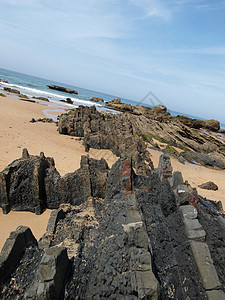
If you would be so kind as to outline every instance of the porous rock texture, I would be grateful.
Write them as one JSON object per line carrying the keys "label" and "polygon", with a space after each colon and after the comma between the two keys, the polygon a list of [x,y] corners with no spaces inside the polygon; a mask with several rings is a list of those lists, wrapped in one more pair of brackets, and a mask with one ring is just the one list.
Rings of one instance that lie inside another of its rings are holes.
{"label": "porous rock texture", "polygon": [[117,157],[123,157],[132,158],[133,164],[138,174],[141,173],[146,174],[149,170],[153,168],[153,164],[151,160],[150,155],[145,144],[142,140],[136,140],[132,123],[129,119],[130,115],[104,114],[98,112],[95,106],[88,108],[90,107],[79,106],[77,110],[72,110],[70,114],[61,116],[59,120],[59,133],[80,137],[84,137],[84,145],[87,152],[89,148],[102,149],[110,149]]}
{"label": "porous rock texture", "polygon": [[57,208],[62,203],[70,203],[75,205],[87,200],[89,196],[100,197],[105,197],[106,184],[108,173],[108,165],[104,159],[99,160],[91,159],[88,155],[81,158],[80,169],[72,173],[67,174],[62,178],[54,166],[54,160],[51,158],[46,158],[42,152],[39,156],[30,156],[26,148],[23,151],[22,158],[18,159],[13,162],[0,173],[0,206],[6,215],[10,210],[22,210],[34,212],[40,215],[44,209],[48,208],[52,209]]}
{"label": "porous rock texture", "polygon": [[0,284],[1,299],[119,299],[224,299],[225,279],[225,261],[224,254],[225,246],[224,217],[220,203],[207,200],[196,194],[190,186],[183,182],[181,173],[173,172],[169,156],[163,155],[160,160],[159,167],[145,175],[136,173],[132,166],[132,158],[120,158],[113,166],[109,172],[104,190],[104,196],[91,196],[84,200],[79,205],[61,204],[58,210],[52,212],[46,232],[37,244],[32,245],[28,244],[23,250],[20,262],[15,265],[5,279]]}

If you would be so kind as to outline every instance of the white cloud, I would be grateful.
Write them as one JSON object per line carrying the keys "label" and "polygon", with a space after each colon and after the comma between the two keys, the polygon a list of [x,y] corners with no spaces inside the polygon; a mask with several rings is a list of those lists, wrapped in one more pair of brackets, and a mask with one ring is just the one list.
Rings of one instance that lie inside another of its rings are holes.
{"label": "white cloud", "polygon": [[157,17],[167,21],[171,18],[172,14],[172,10],[162,2],[159,0],[130,0],[131,3],[141,8],[144,12],[144,16],[147,17]]}

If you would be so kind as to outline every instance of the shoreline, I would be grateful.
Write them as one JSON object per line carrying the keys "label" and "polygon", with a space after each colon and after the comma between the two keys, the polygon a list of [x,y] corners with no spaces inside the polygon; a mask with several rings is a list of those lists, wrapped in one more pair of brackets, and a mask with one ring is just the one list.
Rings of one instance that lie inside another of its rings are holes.
{"label": "shoreline", "polygon": [[[0,103],[1,107],[0,116],[0,148],[1,152],[0,163],[0,172],[13,161],[21,156],[23,148],[27,148],[30,155],[38,155],[43,151],[45,156],[54,157],[56,168],[62,176],[68,173],[73,172],[79,168],[81,155],[87,155],[81,140],[78,138],[65,135],[60,135],[57,131],[55,124],[38,122],[32,123],[29,121],[33,118],[37,119],[44,117],[44,111],[56,116],[58,111],[61,112],[58,108],[46,106],[46,104],[25,102],[11,97],[0,97]],[[215,201],[221,201],[225,208],[225,171],[190,165],[181,164],[177,159],[171,157],[173,171],[181,171],[183,175],[184,180],[188,180],[193,187],[197,187],[198,193],[202,196]],[[12,212],[7,215],[3,215],[0,211],[0,246],[3,245],[10,232],[20,225],[26,225],[30,226],[36,238],[39,238],[45,231],[50,212],[45,212],[45,214],[40,216],[31,213],[17,212]],[[101,150],[91,149],[88,153],[90,157],[98,159],[105,158],[110,167],[115,163],[118,158],[108,150]],[[197,185],[210,180],[213,181],[219,186],[219,191],[209,191],[198,188]],[[158,167],[158,160],[161,153],[160,151],[149,149],[155,167]],[[23,216],[26,222],[22,223]],[[15,224],[14,228],[9,224]],[[31,226],[29,222],[34,222]],[[39,229],[39,233],[34,233]],[[40,223],[44,224],[41,228]]]}

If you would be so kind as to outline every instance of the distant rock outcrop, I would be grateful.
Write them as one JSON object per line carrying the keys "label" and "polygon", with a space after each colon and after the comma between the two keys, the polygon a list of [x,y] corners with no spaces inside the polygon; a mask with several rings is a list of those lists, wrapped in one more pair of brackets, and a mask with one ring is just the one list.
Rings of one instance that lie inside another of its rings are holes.
{"label": "distant rock outcrop", "polygon": [[97,96],[90,98],[90,101],[99,102],[104,102],[103,98],[99,97],[95,97]]}
{"label": "distant rock outcrop", "polygon": [[19,92],[18,90],[6,87],[4,87],[4,90],[8,92],[16,94],[20,94],[20,90]]}
{"label": "distant rock outcrop", "polygon": [[55,85],[47,85],[49,88],[55,90],[67,93],[74,94],[78,94],[78,92],[74,90],[71,90],[67,88]]}
{"label": "distant rock outcrop", "polygon": [[44,101],[49,102],[49,99],[45,97],[40,97],[42,96],[38,97],[40,96],[34,96],[31,98],[38,99]]}
{"label": "distant rock outcrop", "polygon": [[73,100],[70,98],[66,98],[66,99],[65,101],[64,99],[59,101],[63,102],[70,104],[73,104]]}
{"label": "distant rock outcrop", "polygon": [[189,127],[197,129],[202,128],[208,129],[209,130],[214,131],[216,132],[220,130],[220,122],[212,119],[210,120],[205,120],[205,121],[197,119],[193,119],[186,116],[180,115],[178,115],[177,118],[179,121]]}

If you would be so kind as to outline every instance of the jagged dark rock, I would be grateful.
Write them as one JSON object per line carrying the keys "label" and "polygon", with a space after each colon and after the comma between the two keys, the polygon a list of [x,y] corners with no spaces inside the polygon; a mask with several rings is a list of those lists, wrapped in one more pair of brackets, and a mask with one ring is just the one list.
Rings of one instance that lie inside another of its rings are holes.
{"label": "jagged dark rock", "polygon": [[[90,147],[101,149],[109,149],[116,155],[121,157],[124,152],[126,157],[129,148],[135,164],[139,161],[146,157],[152,167],[146,151],[146,142],[155,147],[156,141],[167,144],[163,151],[177,158],[182,162],[187,162],[216,168],[225,169],[225,137],[217,136],[217,132],[212,134],[204,129],[199,130],[191,128],[183,124],[178,117],[171,116],[167,111],[166,107],[160,105],[150,108],[138,105],[134,106],[130,106],[131,110],[122,114],[99,113],[95,108],[85,108],[81,106],[77,109],[66,115],[62,115],[59,119],[59,133],[80,137],[84,137],[84,145],[87,152]],[[119,105],[119,100],[115,100],[115,105]],[[177,151],[174,147],[180,148],[183,151]]]}
{"label": "jagged dark rock", "polygon": [[[20,249],[20,261],[12,266],[7,276],[1,280],[0,291],[2,299],[10,299],[16,296],[19,299],[133,299],[224,299],[225,269],[224,251],[225,247],[224,224],[224,217],[219,204],[192,193],[190,188],[184,181],[180,172],[172,173],[172,167],[168,156],[162,155],[158,168],[145,175],[136,174],[132,167],[132,160],[128,158],[120,158],[114,165],[110,171],[106,181],[106,185],[97,189],[96,196],[90,196],[78,206],[67,204],[60,205],[60,209],[52,212],[46,232],[38,243],[33,245],[25,242]],[[91,166],[89,157],[82,157],[81,168],[87,167],[92,171],[97,166],[104,171],[106,167],[104,161],[92,161],[95,166]],[[187,202],[183,202],[184,190],[187,195]],[[93,173],[94,178],[100,176]],[[25,150],[23,155],[28,156]],[[8,254],[12,253],[9,248]]]}
{"label": "jagged dark rock", "polygon": [[74,205],[79,204],[88,199],[89,196],[100,197],[104,198],[105,194],[107,177],[108,177],[108,165],[104,159],[98,160],[92,159],[87,156],[82,156],[80,169],[74,172],[61,177],[55,168],[53,159],[44,157],[43,151],[39,156],[30,156],[25,148],[21,159],[17,159],[1,172],[0,173],[0,207],[2,207],[4,213],[7,213],[11,210],[24,210],[33,212],[40,214],[46,208],[58,208],[61,203],[70,203]]}
{"label": "jagged dark rock", "polygon": [[49,88],[55,90],[67,93],[74,94],[78,94],[78,92],[74,90],[71,90],[67,88],[55,85],[47,85]]}
{"label": "jagged dark rock", "polygon": [[200,185],[197,186],[201,188],[201,189],[214,190],[214,191],[218,190],[218,187],[214,182],[210,181],[205,183],[204,183]]}
{"label": "jagged dark rock", "polygon": [[[89,108],[89,107],[80,106],[77,110],[72,110],[70,114],[62,115],[59,120],[59,134],[66,134],[79,137],[84,137],[84,145],[87,152],[89,148],[102,149],[110,149],[116,156],[123,157],[131,157],[134,166],[138,173],[145,173],[149,171],[153,166],[150,155],[143,140],[136,140],[134,133],[134,129],[129,115],[123,114],[124,115],[107,114],[105,115],[97,111],[95,106]],[[149,165],[146,165],[144,161],[148,161]]]}

